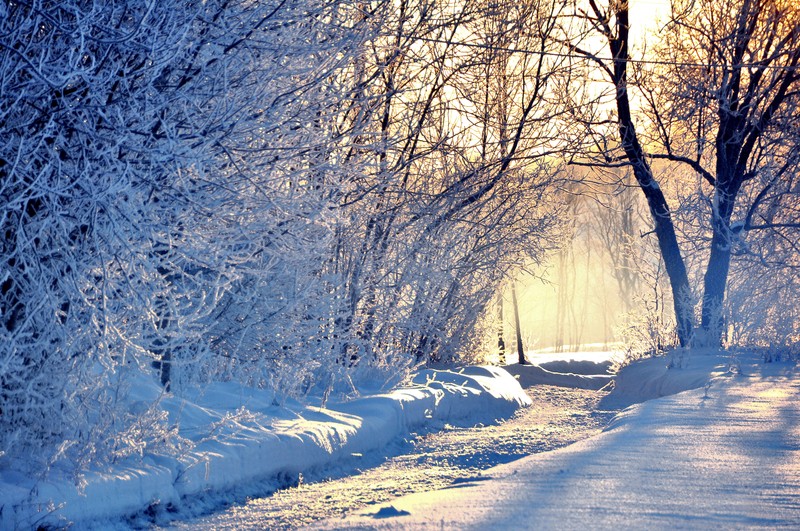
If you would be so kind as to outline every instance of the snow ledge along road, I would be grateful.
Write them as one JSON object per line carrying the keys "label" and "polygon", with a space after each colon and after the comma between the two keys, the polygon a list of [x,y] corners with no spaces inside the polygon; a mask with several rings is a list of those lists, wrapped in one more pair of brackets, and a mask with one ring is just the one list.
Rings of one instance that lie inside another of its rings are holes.
{"label": "snow ledge along road", "polygon": [[[195,400],[170,396],[160,401],[180,430],[180,435],[196,442],[191,452],[180,458],[148,455],[122,463],[110,470],[88,470],[83,476],[84,485],[80,489],[69,474],[54,470],[46,480],[33,480],[20,473],[5,470],[0,477],[0,529],[37,527],[42,525],[96,527],[155,506],[163,507],[191,502],[193,496],[215,491],[224,491],[244,482],[262,480],[282,474],[294,474],[331,463],[344,457],[382,447],[394,438],[424,426],[443,422],[488,423],[512,415],[518,408],[530,405],[530,400],[514,377],[498,367],[467,367],[459,370],[424,370],[416,375],[411,385],[386,394],[371,396],[332,406],[328,409],[309,407],[279,408],[258,396],[257,390],[245,389],[235,384],[215,384],[213,391]],[[231,422],[221,424],[213,438],[207,438],[211,426],[231,412],[241,413]],[[156,382],[140,382],[156,396],[161,392]]]}

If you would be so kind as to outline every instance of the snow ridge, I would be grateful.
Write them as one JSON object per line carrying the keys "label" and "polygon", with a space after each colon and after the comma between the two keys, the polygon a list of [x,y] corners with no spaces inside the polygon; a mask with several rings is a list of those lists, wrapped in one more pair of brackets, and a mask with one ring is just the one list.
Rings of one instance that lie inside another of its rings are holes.
{"label": "snow ridge", "polygon": [[[45,524],[61,526],[73,523],[83,526],[99,521],[134,514],[154,505],[179,506],[183,499],[213,491],[224,491],[242,483],[287,474],[297,474],[353,455],[382,447],[397,437],[424,426],[447,422],[487,423],[512,415],[518,408],[530,405],[530,400],[514,377],[498,367],[467,367],[459,370],[423,370],[414,377],[411,385],[385,394],[370,396],[324,408],[306,406],[279,408],[234,384],[227,386],[218,384],[195,402],[170,399],[163,402],[180,426],[182,436],[194,441],[193,449],[180,459],[148,455],[106,471],[88,470],[79,484],[55,472],[49,479],[37,481],[6,472],[0,479],[0,528],[7,529],[34,527]],[[198,403],[225,404],[230,411],[215,410]]]}

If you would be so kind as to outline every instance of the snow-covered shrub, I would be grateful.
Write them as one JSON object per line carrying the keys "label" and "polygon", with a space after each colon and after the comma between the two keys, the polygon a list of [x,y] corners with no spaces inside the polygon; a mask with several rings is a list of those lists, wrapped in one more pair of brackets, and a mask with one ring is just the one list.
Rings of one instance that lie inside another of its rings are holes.
{"label": "snow-covered shrub", "polygon": [[[219,374],[219,365],[246,328],[274,313],[279,324],[248,340],[247,348],[280,330],[289,330],[292,342],[307,335],[299,316],[315,296],[299,288],[293,295],[309,299],[286,310],[276,303],[287,291],[287,270],[303,282],[319,270],[329,248],[324,217],[341,181],[326,163],[336,133],[324,114],[342,102],[326,93],[327,81],[358,46],[361,30],[336,18],[348,2],[154,2],[36,2],[3,4],[0,19],[0,132],[4,139],[0,149],[0,454],[4,460],[37,454],[42,465],[68,455],[79,466],[157,450],[152,445],[175,438],[154,400],[147,407],[133,406],[126,381],[137,373],[169,385],[172,392]],[[271,372],[266,355],[283,357],[283,365],[300,366],[307,357],[255,350],[263,371]],[[255,286],[255,307],[246,320],[235,306]]]}
{"label": "snow-covered shrub", "polygon": [[[479,40],[493,38],[485,32],[492,24],[512,24],[514,29],[503,36],[522,45],[547,30],[532,5],[520,10],[487,9],[481,4],[466,3],[463,12],[454,12],[445,4],[411,1],[398,6],[382,4],[380,32],[369,42],[373,50],[352,65],[353,92],[358,102],[342,121],[344,125],[358,124],[362,129],[347,161],[358,159],[364,166],[344,181],[330,262],[324,263],[323,278],[329,282],[333,303],[327,331],[340,365],[354,375],[418,363],[448,363],[468,356],[475,326],[504,276],[524,263],[522,255],[540,256],[550,244],[551,231],[559,223],[553,187],[562,175],[542,157],[555,124],[538,118],[548,115],[550,109],[543,92],[529,92],[521,88],[533,71],[506,57],[487,57],[476,50],[459,50],[434,42],[444,27],[466,24]],[[504,70],[520,84],[498,87],[502,76],[487,75]],[[452,121],[457,114],[464,117],[456,127]],[[495,97],[502,92],[508,96],[502,101]]]}
{"label": "snow-covered shrub", "polygon": [[[184,36],[196,14],[192,8],[167,2],[156,5],[122,2],[87,4],[71,2],[51,3],[37,2],[4,4],[0,18],[0,113],[4,116],[0,129],[4,139],[0,151],[0,331],[0,451],[7,457],[36,455],[44,462],[63,439],[87,443],[94,418],[87,409],[102,403],[114,416],[118,395],[113,392],[118,368],[145,353],[140,334],[157,320],[148,302],[168,288],[157,276],[158,265],[151,253],[157,233],[150,221],[166,212],[148,202],[162,153],[142,154],[143,147],[155,137],[161,105],[151,102],[152,87],[178,49],[185,47]],[[129,429],[137,420],[120,418],[119,430]]]}
{"label": "snow-covered shrub", "polygon": [[725,315],[726,319],[727,345],[734,347],[747,347],[762,350],[766,361],[792,358],[797,360],[800,355],[800,310],[796,303],[800,295],[800,283],[795,268],[786,263],[770,267],[759,261],[751,261],[746,259],[734,265],[727,299]]}
{"label": "snow-covered shrub", "polygon": [[677,336],[675,332],[675,324],[669,313],[663,310],[663,300],[655,301],[642,298],[639,302],[638,308],[626,314],[621,325],[616,329],[615,334],[622,346],[622,359],[613,367],[615,371],[633,362],[644,358],[663,355],[671,348],[677,345]]}

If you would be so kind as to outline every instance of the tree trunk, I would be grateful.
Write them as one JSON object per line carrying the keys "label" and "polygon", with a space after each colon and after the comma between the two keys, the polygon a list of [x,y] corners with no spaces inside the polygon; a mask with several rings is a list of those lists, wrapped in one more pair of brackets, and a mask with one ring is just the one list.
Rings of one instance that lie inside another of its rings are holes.
{"label": "tree trunk", "polygon": [[521,331],[517,299],[516,294],[515,284],[512,284],[512,299],[515,323],[518,360],[519,364],[526,364],[523,345]]}
{"label": "tree trunk", "polygon": [[506,347],[504,339],[504,325],[503,302],[502,292],[498,296],[499,318],[498,342],[499,360],[500,365],[506,365]]}
{"label": "tree trunk", "polygon": [[[688,346],[691,339],[694,325],[693,310],[691,299],[691,292],[684,262],[680,252],[672,221],[665,201],[662,215],[654,213],[653,215],[656,227],[655,232],[657,236],[661,255],[664,261],[665,267],[670,283],[673,301],[673,308],[675,315],[679,342],[681,346]],[[663,196],[659,190],[659,195]]]}
{"label": "tree trunk", "polygon": [[619,121],[618,126],[621,143],[627,159],[631,164],[635,178],[647,201],[654,224],[654,229],[670,282],[679,341],[681,346],[687,346],[691,338],[694,322],[687,271],[678,244],[670,209],[663,193],[654,177],[637,135],[631,113],[627,80],[627,67],[629,59],[628,46],[628,33],[629,25],[627,8],[621,8],[617,15],[618,37],[609,36],[609,42],[614,62],[613,79],[616,89],[616,101]]}
{"label": "tree trunk", "polygon": [[729,270],[731,255],[729,244],[726,237],[715,230],[712,238],[711,251],[704,279],[704,292],[701,321],[701,328],[704,336],[696,338],[695,346],[720,346],[722,342],[722,336],[724,325],[722,314],[722,308]]}
{"label": "tree trunk", "polygon": [[730,228],[730,221],[734,207],[735,199],[739,191],[741,179],[735,172],[728,170],[734,165],[729,161],[721,160],[718,166],[718,179],[712,223],[713,230],[710,253],[704,280],[704,295],[702,303],[701,320],[702,337],[696,337],[695,346],[718,347],[722,345],[722,336],[724,329],[722,314],[724,299],[731,259],[731,248],[733,244],[733,235]]}

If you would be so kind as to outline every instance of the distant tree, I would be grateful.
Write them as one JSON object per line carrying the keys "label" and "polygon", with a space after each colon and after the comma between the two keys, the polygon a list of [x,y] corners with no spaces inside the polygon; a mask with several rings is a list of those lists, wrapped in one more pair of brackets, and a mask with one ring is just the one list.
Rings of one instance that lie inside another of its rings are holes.
{"label": "distant tree", "polygon": [[500,365],[506,365],[506,348],[504,336],[504,323],[503,300],[502,292],[498,292],[498,313],[497,322],[498,320],[497,345]]}
{"label": "distant tree", "polygon": [[641,239],[640,214],[641,209],[637,192],[631,185],[631,177],[624,175],[620,176],[613,172],[609,177],[610,185],[617,185],[611,193],[598,198],[598,203],[588,209],[590,230],[594,240],[599,243],[599,250],[609,259],[611,269],[610,273],[617,286],[617,292],[626,312],[632,311],[634,304],[634,300],[639,288],[640,280],[638,258],[642,254],[637,243]]}
{"label": "distant tree", "polygon": [[516,339],[516,345],[519,364],[525,364],[526,362],[519,314],[519,307],[516,292],[516,287],[513,283],[511,288],[512,298],[512,303],[514,315],[514,319]]}

